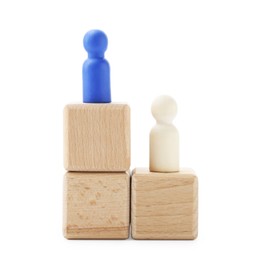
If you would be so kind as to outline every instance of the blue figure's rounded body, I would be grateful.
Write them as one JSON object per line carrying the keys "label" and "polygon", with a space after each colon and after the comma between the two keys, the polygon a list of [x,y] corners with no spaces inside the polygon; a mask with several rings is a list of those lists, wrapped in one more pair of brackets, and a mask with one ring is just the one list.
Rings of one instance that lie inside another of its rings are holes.
{"label": "blue figure's rounded body", "polygon": [[84,38],[84,46],[88,54],[88,59],[84,62],[82,71],[83,75],[83,103],[107,103],[111,102],[110,83],[110,69],[108,61],[104,59],[104,53],[106,50],[108,41],[106,35],[101,31],[97,30],[94,30],[87,32]]}

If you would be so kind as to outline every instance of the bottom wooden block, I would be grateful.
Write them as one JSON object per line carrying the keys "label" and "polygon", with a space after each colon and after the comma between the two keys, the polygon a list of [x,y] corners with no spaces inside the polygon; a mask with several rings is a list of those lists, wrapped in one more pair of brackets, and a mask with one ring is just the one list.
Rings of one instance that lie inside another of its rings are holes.
{"label": "bottom wooden block", "polygon": [[133,171],[132,179],[131,218],[132,237],[135,239],[194,239],[197,237],[198,229],[198,183],[197,178],[191,169],[183,169],[179,172],[175,173],[161,173],[151,172],[147,169],[142,168],[138,168]]}
{"label": "bottom wooden block", "polygon": [[91,173],[67,172],[64,177],[64,221],[63,228],[64,236],[68,239],[127,239],[129,236],[129,231],[130,185],[130,177],[129,172],[121,173]]}

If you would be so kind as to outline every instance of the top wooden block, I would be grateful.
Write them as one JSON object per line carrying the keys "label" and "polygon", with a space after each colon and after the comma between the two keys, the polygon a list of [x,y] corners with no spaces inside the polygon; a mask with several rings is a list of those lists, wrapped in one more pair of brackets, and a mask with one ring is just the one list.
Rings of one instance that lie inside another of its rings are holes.
{"label": "top wooden block", "polygon": [[67,171],[114,172],[120,172],[127,171],[130,167],[130,107],[126,104],[119,104],[115,103],[103,104],[73,104],[67,105],[64,109],[64,166]]}

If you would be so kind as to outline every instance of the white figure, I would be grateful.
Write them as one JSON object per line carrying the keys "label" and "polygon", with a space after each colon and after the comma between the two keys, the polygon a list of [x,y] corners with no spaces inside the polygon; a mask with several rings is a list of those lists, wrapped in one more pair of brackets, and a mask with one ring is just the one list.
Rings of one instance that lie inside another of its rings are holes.
{"label": "white figure", "polygon": [[158,97],[154,100],[152,104],[151,111],[153,116],[156,120],[156,125],[152,129],[150,133],[150,171],[159,172],[175,172],[179,171],[179,136],[178,131],[174,125],[171,124],[177,112],[177,105],[174,99],[169,96],[164,95]]}

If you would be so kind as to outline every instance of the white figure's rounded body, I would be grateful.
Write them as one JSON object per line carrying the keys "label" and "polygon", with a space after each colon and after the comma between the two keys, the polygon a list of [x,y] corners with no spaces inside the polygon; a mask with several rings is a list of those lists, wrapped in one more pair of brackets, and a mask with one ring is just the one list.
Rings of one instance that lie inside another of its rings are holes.
{"label": "white figure's rounded body", "polygon": [[178,131],[175,126],[171,123],[175,116],[177,112],[177,106],[175,100],[168,96],[160,96],[152,103],[152,113],[157,122],[150,132],[150,171],[159,172],[175,172],[179,171],[179,136]]}

